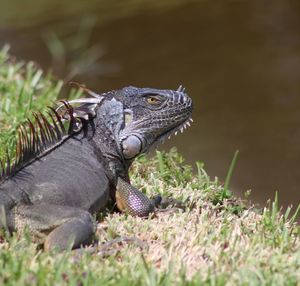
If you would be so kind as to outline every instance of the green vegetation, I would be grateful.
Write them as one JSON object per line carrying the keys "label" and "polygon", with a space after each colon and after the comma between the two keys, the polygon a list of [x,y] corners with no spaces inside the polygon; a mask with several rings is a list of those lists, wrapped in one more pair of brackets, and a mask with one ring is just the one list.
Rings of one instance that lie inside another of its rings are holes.
{"label": "green vegetation", "polygon": [[[45,110],[46,107],[53,104],[57,98],[63,86],[63,81],[54,82],[50,73],[44,75],[44,72],[33,62],[26,63],[21,61],[17,61],[9,56],[8,51],[10,47],[6,46],[0,51],[0,157],[3,157],[7,147],[10,152],[14,148],[15,134],[18,125],[23,122],[26,118],[30,117],[33,110]],[[79,91],[72,90],[70,96],[73,98],[79,96]]]}
{"label": "green vegetation", "polygon": [[[211,179],[204,170],[202,163],[197,162],[195,168],[185,165],[183,158],[173,149],[169,152],[157,152],[152,160],[142,155],[133,166],[131,172],[132,183],[150,196],[158,194],[183,202],[184,208],[172,207],[147,219],[142,219],[108,211],[101,217],[98,225],[96,251],[90,255],[88,249],[80,253],[70,251],[60,254],[53,252],[45,253],[23,233],[15,234],[11,237],[4,233],[0,237],[0,285],[175,285],[299,285],[300,277],[300,229],[295,221],[299,208],[294,212],[289,208],[282,214],[279,207],[277,195],[273,202],[259,211],[234,198],[228,188],[233,166],[229,171],[225,187],[216,179]],[[34,109],[42,109],[56,98],[61,88],[61,83],[54,83],[49,75],[43,77],[42,72],[32,63],[27,64],[14,61],[8,58],[6,48],[0,54],[0,124],[2,154],[6,146],[12,146],[16,126]]]}

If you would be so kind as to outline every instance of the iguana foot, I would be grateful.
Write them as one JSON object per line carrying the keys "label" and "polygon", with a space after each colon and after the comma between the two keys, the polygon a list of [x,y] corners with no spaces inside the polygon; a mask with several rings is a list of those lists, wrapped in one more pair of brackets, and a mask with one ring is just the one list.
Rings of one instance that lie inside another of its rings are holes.
{"label": "iguana foot", "polygon": [[120,250],[124,244],[128,244],[130,243],[134,244],[142,250],[148,248],[148,244],[137,237],[131,237],[121,236],[123,237],[118,237],[102,244],[90,246],[85,248],[79,248],[73,251],[76,257],[80,257],[84,254],[88,253],[89,254],[95,254],[102,257],[108,257],[106,256],[116,255]]}
{"label": "iguana foot", "polygon": [[160,203],[161,205],[162,199],[161,195],[156,195],[155,197],[151,199],[152,202],[156,208],[159,207]]}
{"label": "iguana foot", "polygon": [[158,209],[165,209],[170,207],[173,208],[185,209],[186,207],[185,202],[180,201],[171,197],[161,197],[160,203],[157,206]]}
{"label": "iguana foot", "polygon": [[186,203],[175,199],[171,197],[161,197],[160,203],[157,205],[156,206],[156,210],[155,208],[156,213],[160,213],[173,212],[177,211],[179,209],[185,210],[187,206]]}
{"label": "iguana foot", "polygon": [[94,225],[91,216],[88,212],[82,212],[76,217],[64,223],[60,226],[54,229],[47,237],[44,244],[44,248],[46,251],[54,248],[58,248],[58,250],[64,250],[68,248],[72,244],[72,248],[77,248],[88,244],[92,242],[92,239],[94,231]]}
{"label": "iguana foot", "polygon": [[166,198],[159,195],[156,196],[152,199],[150,199],[137,189],[119,177],[118,179],[116,191],[116,199],[117,205],[120,211],[136,216],[143,217],[147,217],[150,213],[154,213],[156,211],[163,212],[176,209],[185,209],[185,204],[178,200],[171,198]]}
{"label": "iguana foot", "polygon": [[73,249],[87,244],[91,242],[95,231],[95,225],[92,217],[90,213],[84,210],[78,208],[63,206],[48,204],[41,204],[37,205],[23,205],[15,208],[15,215],[14,220],[17,227],[18,231],[27,229],[32,236],[36,239],[38,243],[44,243],[44,249],[48,250],[56,248],[60,251],[70,248]]}

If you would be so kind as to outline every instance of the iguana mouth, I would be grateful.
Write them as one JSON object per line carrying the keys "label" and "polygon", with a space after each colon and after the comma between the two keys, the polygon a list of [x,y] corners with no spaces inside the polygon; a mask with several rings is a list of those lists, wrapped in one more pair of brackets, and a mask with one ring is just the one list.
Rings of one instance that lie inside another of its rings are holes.
{"label": "iguana mouth", "polygon": [[168,137],[169,140],[171,137],[171,135],[175,134],[175,137],[180,129],[181,134],[182,133],[183,133],[185,128],[186,130],[189,126],[190,128],[190,126],[193,121],[193,120],[190,116],[189,118],[172,131],[172,132]]}
{"label": "iguana mouth", "polygon": [[194,120],[190,117],[187,119],[182,123],[178,126],[175,127],[160,135],[157,139],[159,141],[163,141],[163,143],[166,139],[166,138],[170,139],[172,135],[177,135],[179,131],[182,133],[183,133],[186,128],[190,127],[190,126],[193,121]]}

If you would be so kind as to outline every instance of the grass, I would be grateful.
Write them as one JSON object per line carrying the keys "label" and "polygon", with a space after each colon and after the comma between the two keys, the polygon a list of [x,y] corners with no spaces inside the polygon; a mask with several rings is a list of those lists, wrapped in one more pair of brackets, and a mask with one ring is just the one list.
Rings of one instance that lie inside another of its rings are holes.
{"label": "grass", "polygon": [[[5,46],[0,52],[0,147],[0,157],[3,157],[7,147],[11,152],[14,147],[15,133],[18,125],[25,120],[25,118],[31,117],[31,112],[34,110],[45,110],[47,105],[51,105],[57,98],[61,91],[63,85],[63,81],[54,81],[51,73],[44,73],[35,63],[31,62],[26,63],[22,61],[18,61],[8,55],[9,47]],[[70,96],[73,98],[79,96],[79,92],[72,90]]]}
{"label": "grass", "polygon": [[[295,220],[300,209],[293,211],[290,207],[283,213],[279,208],[278,196],[260,211],[235,198],[228,189],[228,182],[225,187],[217,178],[211,179],[205,171],[201,162],[196,162],[194,168],[185,164],[183,158],[173,149],[168,152],[157,152],[152,159],[142,155],[131,168],[131,182],[149,196],[160,194],[183,202],[184,208],[171,208],[147,219],[141,219],[117,213],[108,212],[100,218],[96,236],[98,240],[96,253],[90,254],[86,251],[80,254],[69,251],[60,254],[53,252],[45,253],[36,244],[32,243],[26,233],[0,236],[0,285],[226,285],[299,285],[300,277],[300,229]],[[14,77],[9,77],[3,66],[3,56],[6,52],[2,51],[0,69],[1,103],[6,102],[10,96],[9,109],[4,109],[2,103],[0,111],[1,129],[4,123],[6,132],[1,131],[1,146],[10,142],[17,124],[22,121],[31,109],[39,109],[55,99],[60,88],[58,84],[41,75],[33,91],[27,86],[39,70],[31,63],[31,76],[28,75],[28,64],[6,60],[6,69],[12,70]],[[15,103],[23,89],[23,95],[32,98],[30,105]],[[232,175],[232,167],[228,174]],[[115,241],[110,246],[109,241]]]}

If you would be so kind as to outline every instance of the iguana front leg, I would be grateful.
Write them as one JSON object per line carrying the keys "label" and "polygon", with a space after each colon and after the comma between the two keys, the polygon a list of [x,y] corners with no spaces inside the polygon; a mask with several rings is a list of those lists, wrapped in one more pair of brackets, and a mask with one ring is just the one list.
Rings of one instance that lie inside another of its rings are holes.
{"label": "iguana front leg", "polygon": [[118,207],[120,211],[130,214],[134,216],[145,217],[149,215],[150,213],[154,212],[155,206],[155,201],[151,200],[136,188],[129,184],[119,177],[117,182],[116,193],[116,202]]}

